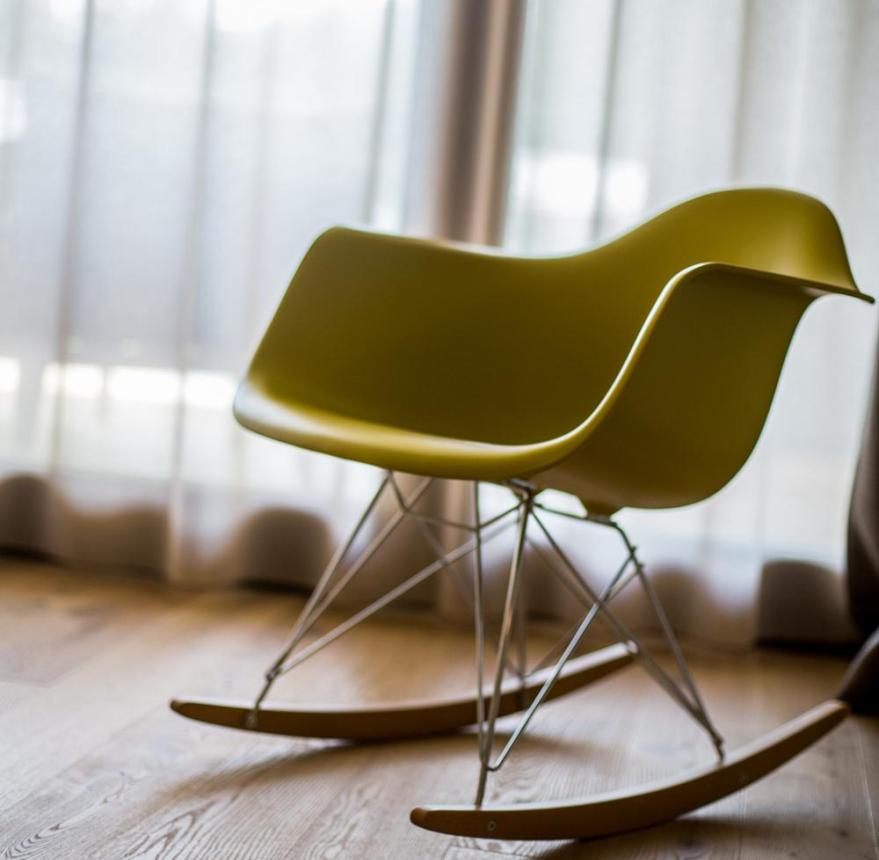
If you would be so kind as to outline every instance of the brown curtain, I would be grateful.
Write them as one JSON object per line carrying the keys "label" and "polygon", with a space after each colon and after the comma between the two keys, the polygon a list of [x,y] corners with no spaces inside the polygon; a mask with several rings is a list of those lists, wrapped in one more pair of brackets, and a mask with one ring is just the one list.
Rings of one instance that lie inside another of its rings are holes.
{"label": "brown curtain", "polygon": [[856,472],[849,515],[846,576],[850,611],[855,622],[867,636],[879,627],[879,371],[874,375],[872,394]]}
{"label": "brown curtain", "polygon": [[864,713],[879,713],[879,363],[874,374],[871,398],[854,484],[849,515],[846,578],[850,611],[854,620],[868,639],[850,666],[840,694],[857,711]]}

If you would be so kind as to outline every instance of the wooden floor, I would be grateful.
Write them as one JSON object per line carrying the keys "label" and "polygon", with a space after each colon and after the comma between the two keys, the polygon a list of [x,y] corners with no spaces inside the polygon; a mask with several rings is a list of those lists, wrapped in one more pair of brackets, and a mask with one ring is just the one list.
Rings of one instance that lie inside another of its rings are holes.
{"label": "wooden floor", "polygon": [[[419,830],[408,823],[409,809],[420,802],[469,801],[476,778],[473,734],[389,745],[355,746],[253,735],[189,722],[167,710],[166,701],[177,693],[250,696],[263,666],[281,641],[299,600],[293,596],[261,592],[190,594],[145,583],[8,560],[0,566],[0,856],[12,858],[247,858],[439,858],[469,860],[507,855],[549,858],[878,858],[875,803],[879,802],[879,721],[851,720],[798,759],[754,787],[675,824],[594,843],[506,843],[449,838]],[[647,780],[711,758],[710,746],[635,667],[592,688],[548,705],[494,784],[495,796],[511,801],[560,798]],[[423,619],[416,626],[397,616],[358,630],[285,680],[276,698],[306,697],[313,701],[374,700],[467,689],[472,662],[470,637]],[[694,671],[731,745],[751,738],[833,693],[845,662],[825,657],[758,653],[744,658],[693,653]]]}

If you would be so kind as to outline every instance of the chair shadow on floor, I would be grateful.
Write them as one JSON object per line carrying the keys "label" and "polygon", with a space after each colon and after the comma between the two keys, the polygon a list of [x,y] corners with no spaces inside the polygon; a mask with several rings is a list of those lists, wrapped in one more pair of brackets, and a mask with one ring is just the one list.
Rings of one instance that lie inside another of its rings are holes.
{"label": "chair shadow on floor", "polygon": [[[166,786],[163,793],[177,805],[182,798],[202,800],[213,795],[237,796],[245,792],[259,794],[267,804],[273,804],[272,787],[299,782],[313,790],[314,780],[325,778],[328,785],[335,780],[381,782],[378,792],[386,791],[385,802],[380,804],[382,815],[406,818],[411,807],[422,801],[452,801],[470,796],[476,741],[474,732],[389,743],[356,743],[298,740],[291,750],[278,749],[275,744],[265,755],[259,746],[249,745],[221,772],[206,773],[201,761],[196,767],[197,775],[189,775]],[[769,817],[749,816],[747,822],[723,812],[714,815],[710,813],[623,835],[586,842],[521,843],[526,856],[554,860],[630,858],[641,855],[649,844],[649,856],[664,857],[738,856],[764,857],[768,846],[784,844],[784,831],[791,826],[790,821],[774,821]],[[586,763],[607,752],[600,745],[536,732],[522,739],[520,754],[525,758],[545,761],[546,755],[579,757]],[[419,764],[423,775],[416,786],[401,778],[399,791],[387,791],[387,786],[394,786],[397,775],[408,773]],[[466,839],[466,844],[483,851],[498,852],[498,842]],[[462,846],[462,839],[438,836],[427,838],[450,839],[450,844]],[[448,779],[450,767],[460,774],[453,782]],[[440,784],[435,793],[431,786],[433,775]],[[510,734],[498,733],[498,743],[503,743]],[[803,820],[801,829],[807,829],[810,822]]]}
{"label": "chair shadow on floor", "polygon": [[[465,796],[470,788],[467,778],[474,776],[477,742],[475,732],[463,732],[395,741],[361,741],[357,742],[293,739],[294,748],[288,751],[273,749],[268,756],[261,756],[258,747],[250,746],[237,757],[247,760],[222,771],[189,776],[167,787],[166,792],[177,797],[196,797],[233,789],[244,790],[258,785],[325,775],[329,780],[347,771],[353,777],[363,766],[386,767],[388,771],[408,769],[417,764],[431,765],[452,763],[461,769],[461,779],[457,784]],[[574,754],[588,762],[590,756],[601,754],[600,748],[581,739],[567,738],[534,732],[519,740],[518,749],[523,753],[544,756],[569,757]],[[498,732],[495,737],[498,745],[505,743],[511,732]]]}
{"label": "chair shadow on floor", "polygon": [[[438,765],[460,768],[459,786],[463,797],[468,794],[473,768],[466,768],[465,762],[472,764],[476,736],[464,734],[383,744],[375,743],[328,743],[324,741],[300,741],[292,752],[274,750],[266,757],[252,746],[238,756],[247,760],[220,773],[189,776],[167,787],[165,792],[179,803],[181,797],[192,799],[218,794],[254,792],[297,780],[305,784],[318,777],[376,780],[378,764],[373,761],[379,747],[387,751],[389,761],[380,780],[386,786],[394,783],[394,775],[420,763],[428,771]],[[609,838],[586,841],[521,843],[523,856],[552,860],[633,858],[643,856],[690,858],[706,856],[772,857],[772,845],[782,849],[787,831],[794,826],[801,833],[816,823],[806,818],[798,824],[750,813],[746,821],[739,816],[721,812],[714,815],[709,811],[670,823]],[[558,754],[566,747],[575,748],[586,761],[597,749],[581,742],[536,734],[523,738],[522,751],[537,756],[548,752]],[[419,786],[401,785],[401,791],[387,795],[394,800],[382,807],[382,815],[407,817],[410,807],[421,801],[443,799],[431,796],[427,780]],[[496,841],[466,839],[465,843],[478,850],[495,853],[502,847]],[[450,840],[450,844],[463,845],[460,838],[437,836],[431,838]],[[499,735],[499,742],[506,740],[506,735]]]}
{"label": "chair shadow on floor", "polygon": [[[784,853],[784,830],[792,826],[789,820],[784,823],[772,820],[770,816],[749,815],[747,822],[734,815],[709,812],[682,818],[670,823],[611,837],[596,840],[547,843],[543,851],[539,845],[533,850],[529,850],[526,856],[543,860],[613,860],[638,857],[675,858],[690,860],[706,857],[770,858]],[[804,818],[800,832],[810,825]]]}

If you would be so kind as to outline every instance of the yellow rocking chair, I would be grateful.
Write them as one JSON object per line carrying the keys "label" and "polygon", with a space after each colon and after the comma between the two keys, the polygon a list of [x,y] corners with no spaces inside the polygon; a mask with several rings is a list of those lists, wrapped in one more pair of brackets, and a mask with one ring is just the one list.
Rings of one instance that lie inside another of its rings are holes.
{"label": "yellow rocking chair", "polygon": [[[316,737],[385,740],[478,725],[480,773],[473,805],[420,807],[411,813],[414,824],[444,833],[501,838],[584,838],[616,833],[665,821],[740,789],[787,761],[842,720],[849,708],[841,698],[826,702],[751,745],[726,756],[670,625],[631,542],[613,516],[621,507],[666,508],[699,502],[722,488],[745,463],[761,432],[793,332],[807,306],[821,295],[834,293],[873,302],[855,288],[837,222],[827,207],[807,195],[776,189],[737,189],[708,194],[677,205],[628,233],[588,252],[559,257],[524,259],[486,250],[344,228],[332,228],[317,239],[301,263],[237,393],[234,415],[246,428],[285,443],[382,467],[387,472],[349,539],[341,545],[302,611],[289,644],[271,667],[255,703],[174,700],[172,708],[193,719],[250,730]],[[632,791],[551,804],[493,805],[484,801],[487,775],[501,766],[541,703],[617,670],[636,659],[712,740],[718,760],[678,779]],[[287,709],[263,703],[275,679],[437,572],[472,554],[478,680],[473,697],[350,709]],[[553,570],[583,600],[584,616],[553,667],[505,679],[519,598],[520,566],[529,526],[543,535]],[[315,622],[403,519],[414,518],[436,550],[436,560],[320,638],[302,645]],[[616,530],[626,558],[600,594],[595,592],[554,538],[546,522],[559,514]],[[516,536],[491,686],[484,689],[483,544],[514,525]],[[677,676],[665,670],[612,610],[609,602],[632,580],[644,589],[677,664]],[[474,520],[455,523],[417,511],[418,502],[434,478],[466,479],[473,482]],[[384,493],[395,499],[399,508],[356,560],[348,561],[356,539]],[[620,644],[575,659],[572,655],[595,618],[604,619]],[[502,484],[513,493],[508,509],[484,520],[480,510],[479,482]],[[501,751],[492,760],[497,717],[522,710],[525,714]],[[583,503],[582,516],[554,510],[541,495],[546,488],[571,493]],[[432,529],[453,524],[469,536],[456,550],[444,552]],[[398,471],[425,477],[407,496],[399,486]]]}

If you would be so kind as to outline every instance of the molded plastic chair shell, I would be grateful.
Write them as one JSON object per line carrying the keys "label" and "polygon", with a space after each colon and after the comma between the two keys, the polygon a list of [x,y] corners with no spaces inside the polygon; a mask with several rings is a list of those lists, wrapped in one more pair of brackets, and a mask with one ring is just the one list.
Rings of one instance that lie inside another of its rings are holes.
{"label": "molded plastic chair shell", "polygon": [[808,304],[826,292],[872,301],[855,287],[838,225],[828,208],[810,196],[778,189],[736,189],[707,194],[677,205],[616,239],[585,253],[547,258],[519,258],[490,250],[336,227],[321,235],[305,255],[258,349],[236,397],[235,415],[243,426],[283,442],[393,470],[449,478],[497,481],[517,478],[578,495],[591,513],[608,513],[625,506],[660,508],[694,503],[721,489],[745,463],[761,432],[793,333]]}

